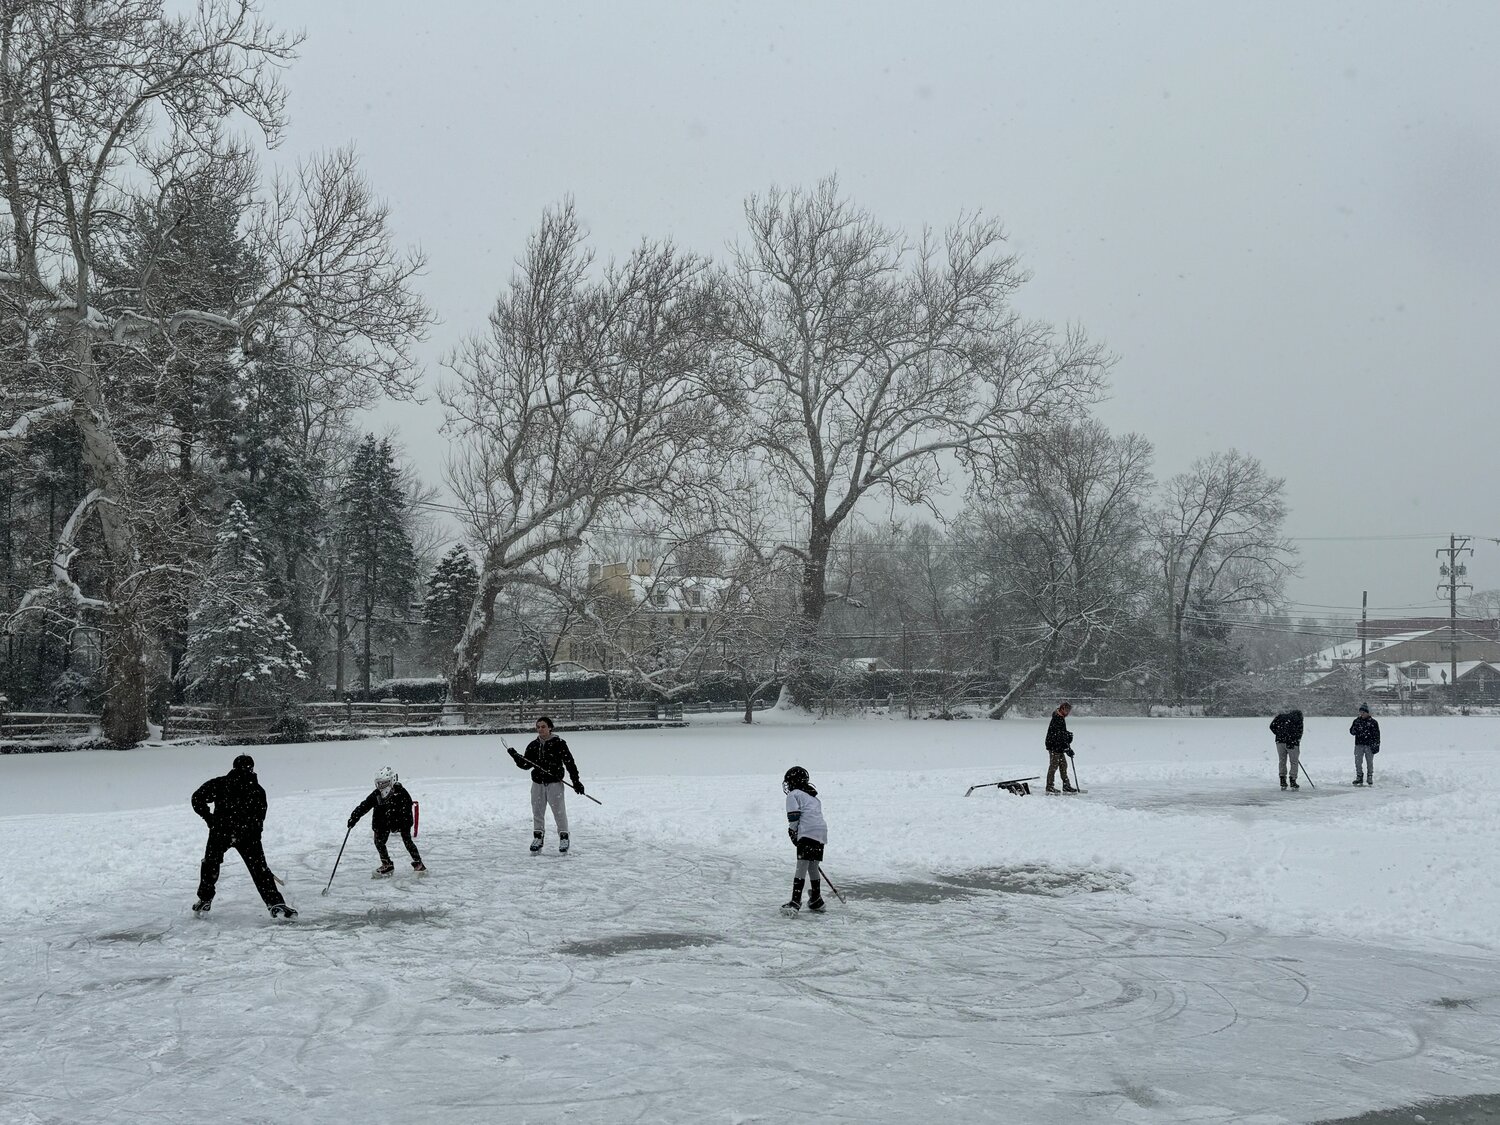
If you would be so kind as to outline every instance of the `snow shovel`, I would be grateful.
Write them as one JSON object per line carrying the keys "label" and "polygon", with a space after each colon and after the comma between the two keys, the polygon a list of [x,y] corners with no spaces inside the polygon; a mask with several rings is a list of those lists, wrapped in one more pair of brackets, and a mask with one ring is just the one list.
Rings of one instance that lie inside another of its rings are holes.
{"label": "snow shovel", "polygon": [[340,849],[327,886],[321,892],[322,896],[327,896],[340,861],[349,836],[352,832],[353,825],[350,825],[346,831],[346,836]]}
{"label": "snow shovel", "polygon": [[1021,790],[1011,788],[1025,786],[1024,793],[1029,793],[1029,787],[1025,784],[1032,780],[1040,780],[1040,775],[1030,777],[1020,778],[990,783],[980,783],[969,787],[964,796],[971,795],[975,789],[986,787],[997,787],[1021,794]]}

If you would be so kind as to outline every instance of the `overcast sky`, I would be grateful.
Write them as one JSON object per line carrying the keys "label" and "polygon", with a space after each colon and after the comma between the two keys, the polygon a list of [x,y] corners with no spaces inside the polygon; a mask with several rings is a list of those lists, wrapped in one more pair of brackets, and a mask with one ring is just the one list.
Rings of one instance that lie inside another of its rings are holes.
{"label": "overcast sky", "polygon": [[[272,21],[308,33],[302,57],[288,75],[292,128],[275,161],[354,141],[374,186],[391,201],[396,232],[430,257],[423,291],[442,319],[424,353],[434,380],[443,351],[480,326],[544,207],[571,193],[603,253],[621,253],[645,234],[715,255],[739,235],[743,197],[772,185],[808,185],[834,171],[854,200],[891,226],[943,225],[967,208],[1000,216],[1035,277],[1020,298],[1027,314],[1080,323],[1119,357],[1102,421],[1149,437],[1163,478],[1209,452],[1238,446],[1284,478],[1304,568],[1290,595],[1308,607],[1395,607],[1435,605],[1436,559],[1450,531],[1498,538],[1495,327],[1500,298],[1500,3],[1167,4],[499,3],[476,0],[265,0]],[[441,478],[437,407],[383,411],[374,426],[395,426],[427,479]],[[1500,544],[1478,540],[1469,576],[1479,588],[1500,586]]]}

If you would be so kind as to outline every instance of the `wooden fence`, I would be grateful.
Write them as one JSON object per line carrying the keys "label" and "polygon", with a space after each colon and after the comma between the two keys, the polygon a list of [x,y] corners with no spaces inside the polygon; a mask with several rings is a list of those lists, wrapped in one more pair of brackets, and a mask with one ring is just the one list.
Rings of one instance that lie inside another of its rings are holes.
{"label": "wooden fence", "polygon": [[0,712],[0,740],[26,741],[43,738],[51,739],[61,736],[86,735],[98,728],[100,720],[92,715],[65,713],[23,712]]}
{"label": "wooden fence", "polygon": [[[595,699],[560,700],[470,704],[465,706],[440,703],[361,702],[303,703],[297,710],[314,733],[367,728],[473,728],[480,730],[504,727],[530,727],[538,715],[548,714],[559,727],[582,724],[641,722],[681,722],[683,705],[629,700]],[[268,733],[277,719],[274,712],[264,709],[171,705],[162,732],[163,739],[200,735],[244,735]]]}

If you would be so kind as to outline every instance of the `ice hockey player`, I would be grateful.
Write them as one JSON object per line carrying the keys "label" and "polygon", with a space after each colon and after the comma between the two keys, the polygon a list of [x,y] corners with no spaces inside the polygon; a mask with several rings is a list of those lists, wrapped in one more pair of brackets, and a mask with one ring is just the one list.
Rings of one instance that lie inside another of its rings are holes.
{"label": "ice hockey player", "polygon": [[374,790],[352,811],[347,826],[351,828],[368,812],[373,810],[372,825],[375,846],[382,864],[374,873],[375,878],[388,876],[395,870],[387,850],[387,841],[391,831],[398,831],[411,858],[413,871],[421,873],[426,871],[411,833],[413,825],[413,802],[409,793],[400,783],[396,772],[391,766],[385,766],[376,772]]}
{"label": "ice hockey player", "polygon": [[1298,776],[1300,764],[1300,744],[1304,731],[1303,713],[1298,709],[1292,708],[1277,714],[1269,725],[1275,739],[1278,758],[1278,770],[1281,789],[1299,789]]}
{"label": "ice hockey player", "polygon": [[1046,778],[1046,793],[1058,793],[1054,783],[1055,775],[1060,772],[1062,779],[1062,793],[1078,792],[1070,782],[1068,770],[1069,759],[1074,755],[1071,746],[1073,735],[1067,728],[1066,721],[1071,712],[1071,703],[1063,700],[1052,714],[1044,744],[1049,754],[1049,763]]}
{"label": "ice hockey player", "polygon": [[1380,750],[1380,730],[1378,722],[1371,715],[1367,705],[1361,703],[1357,715],[1350,728],[1350,734],[1354,737],[1355,745],[1354,749],[1356,774],[1353,784],[1357,786],[1368,784],[1373,787],[1374,781],[1373,756]]}
{"label": "ice hockey player", "polygon": [[261,841],[263,825],[267,810],[267,799],[254,771],[254,761],[248,754],[235,757],[230,773],[206,781],[191,796],[192,809],[208,824],[209,834],[201,869],[197,901],[192,909],[201,915],[210,911],[224,855],[230,847],[238,851],[272,917],[295,918],[298,912],[286,904],[266,861]]}
{"label": "ice hockey player", "polygon": [[546,808],[551,807],[559,839],[558,853],[568,853],[570,839],[563,781],[565,769],[571,780],[571,786],[580,796],[585,793],[575,761],[565,740],[555,735],[552,720],[547,716],[541,716],[535,721],[536,736],[521,753],[508,747],[508,751],[518,768],[531,769],[532,783],[533,839],[529,849],[532,854],[538,854],[543,848]]}
{"label": "ice hockey player", "polygon": [[825,906],[821,891],[821,862],[827,841],[827,826],[816,790],[805,767],[795,766],[787,770],[783,779],[789,835],[796,849],[797,860],[791,898],[781,909],[786,915],[800,912],[805,881],[810,877],[811,885],[808,909],[815,913],[823,913]]}

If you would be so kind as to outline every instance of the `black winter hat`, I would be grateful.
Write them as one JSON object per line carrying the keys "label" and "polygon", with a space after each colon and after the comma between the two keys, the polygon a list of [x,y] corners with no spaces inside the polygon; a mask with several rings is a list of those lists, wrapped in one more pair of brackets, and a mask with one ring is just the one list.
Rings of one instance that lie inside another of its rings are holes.
{"label": "black winter hat", "polygon": [[233,764],[233,769],[240,770],[253,771],[255,763],[252,757],[247,754],[241,754],[234,759]]}
{"label": "black winter hat", "polygon": [[1361,704],[1358,709],[1358,713],[1370,714],[1369,708],[1366,704]]}

